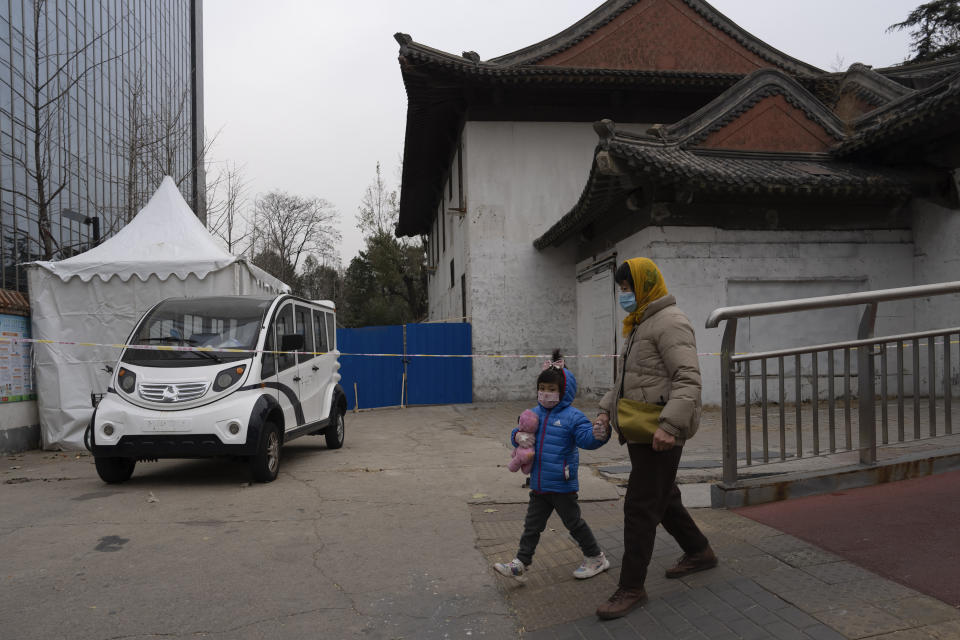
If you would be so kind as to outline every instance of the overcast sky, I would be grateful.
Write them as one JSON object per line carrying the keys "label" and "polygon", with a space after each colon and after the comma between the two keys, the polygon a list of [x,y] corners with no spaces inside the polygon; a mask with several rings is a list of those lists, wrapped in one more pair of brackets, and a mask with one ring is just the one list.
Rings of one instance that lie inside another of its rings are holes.
{"label": "overcast sky", "polygon": [[[404,133],[406,98],[397,61],[398,46],[392,36],[397,32],[409,33],[415,41],[456,54],[466,50],[477,51],[484,60],[533,44],[566,28],[601,4],[601,0],[213,0],[203,1],[205,121],[207,132],[220,132],[212,152],[213,159],[244,165],[250,196],[274,189],[327,199],[339,210],[344,241],[340,255],[345,267],[363,246],[355,219],[360,200],[380,160],[386,178],[396,184]],[[880,67],[901,62],[908,54],[908,34],[901,32],[886,34],[886,27],[905,18],[923,0],[712,0],[713,6],[749,32],[781,51],[828,71],[835,69],[840,58],[845,68],[856,61]]]}

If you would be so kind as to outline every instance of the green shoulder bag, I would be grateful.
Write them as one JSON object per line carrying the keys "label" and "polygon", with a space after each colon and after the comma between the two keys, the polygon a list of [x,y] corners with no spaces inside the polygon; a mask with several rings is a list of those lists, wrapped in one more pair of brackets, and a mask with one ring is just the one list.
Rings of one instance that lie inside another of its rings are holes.
{"label": "green shoulder bag", "polygon": [[627,350],[624,355],[620,386],[618,395],[616,415],[614,422],[620,434],[629,442],[644,444],[652,444],[654,434],[659,427],[659,419],[664,405],[653,404],[646,402],[623,398],[626,363],[633,340],[633,334],[631,334]]}

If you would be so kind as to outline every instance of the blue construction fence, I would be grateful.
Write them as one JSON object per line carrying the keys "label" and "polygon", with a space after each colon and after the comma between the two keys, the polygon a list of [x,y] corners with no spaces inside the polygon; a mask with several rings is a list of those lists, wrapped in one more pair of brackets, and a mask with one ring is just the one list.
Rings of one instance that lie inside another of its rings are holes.
{"label": "blue construction fence", "polygon": [[[469,356],[471,352],[471,325],[467,323],[431,323],[368,327],[353,329],[337,328],[337,347],[340,352],[340,383],[347,396],[349,409],[409,405],[455,404],[472,402],[472,359],[468,357],[421,357],[426,356]],[[393,355],[367,355],[363,354],[397,354]]]}

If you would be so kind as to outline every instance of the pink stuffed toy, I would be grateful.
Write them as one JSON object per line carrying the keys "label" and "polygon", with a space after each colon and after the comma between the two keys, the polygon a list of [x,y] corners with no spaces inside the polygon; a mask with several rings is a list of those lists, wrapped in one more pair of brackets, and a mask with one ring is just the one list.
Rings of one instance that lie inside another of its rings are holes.
{"label": "pink stuffed toy", "polygon": [[518,419],[518,430],[514,438],[518,446],[513,451],[508,467],[511,472],[521,471],[525,474],[529,474],[532,467],[535,452],[534,448],[536,440],[535,435],[539,425],[539,420],[536,414],[530,410],[525,410]]}

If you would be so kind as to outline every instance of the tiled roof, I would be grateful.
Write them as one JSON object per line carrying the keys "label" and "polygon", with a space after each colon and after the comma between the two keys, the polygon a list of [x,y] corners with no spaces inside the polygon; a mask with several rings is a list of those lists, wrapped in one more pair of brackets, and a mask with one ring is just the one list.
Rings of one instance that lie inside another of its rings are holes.
{"label": "tiled roof", "polygon": [[[825,154],[777,154],[685,149],[678,144],[661,143],[644,136],[636,136],[618,131],[600,143],[586,186],[577,203],[569,212],[533,243],[537,250],[558,244],[614,205],[622,206],[638,183],[671,186],[707,196],[720,194],[750,197],[833,200],[862,199],[868,200],[905,198],[911,193],[909,175],[895,171],[836,161]],[[608,157],[621,164],[633,181],[625,180],[612,169]],[[611,129],[612,122],[599,123],[598,129]]]}
{"label": "tiled roof", "polygon": [[[408,109],[399,221],[396,231],[397,235],[413,235],[426,232],[440,198],[447,169],[467,107],[469,92],[478,87],[496,87],[510,91],[524,87],[570,90],[587,89],[595,90],[614,89],[688,92],[692,89],[714,95],[730,87],[743,78],[741,73],[689,71],[684,70],[588,68],[537,64],[542,60],[577,45],[643,0],[609,0],[577,23],[543,42],[484,62],[476,52],[465,52],[459,56],[415,42],[408,34],[397,33],[395,37],[400,46],[400,63],[408,98]],[[680,0],[708,23],[768,64],[812,83],[822,71],[780,52],[745,31],[702,0]]]}
{"label": "tiled roof", "polygon": [[[779,189],[803,191],[798,180],[823,195],[843,181],[847,193],[896,188],[880,174],[860,171],[849,162],[837,168],[829,158],[811,161],[829,173],[794,174],[794,180],[787,179],[791,166],[769,158],[742,158],[727,167],[704,153],[681,154],[767,96],[780,95],[818,125],[835,141],[835,157],[852,159],[854,155],[938,129],[959,110],[956,75],[960,70],[960,57],[928,63],[900,65],[876,70],[857,64],[844,73],[827,73],[786,55],[747,33],[703,0],[676,0],[772,67],[749,74],[648,69],[583,68],[540,63],[583,42],[643,0],[608,0],[576,24],[537,44],[485,61],[470,50],[459,56],[417,43],[408,34],[396,33],[408,103],[398,236],[427,233],[439,202],[460,131],[478,95],[507,95],[523,101],[543,88],[569,95],[665,94],[703,97],[703,103],[725,93],[701,109],[695,123],[698,131],[687,130],[693,119],[659,128],[659,147],[640,144],[630,157],[643,158],[647,170],[701,179],[705,186],[725,184],[728,190],[762,175]],[[853,133],[826,105],[851,92],[875,109],[853,124]],[[589,197],[607,197],[598,190]],[[732,166],[740,173],[728,174]]]}
{"label": "tiled roof", "polygon": [[833,103],[841,96],[848,93],[852,93],[871,105],[877,107],[882,106],[911,92],[911,90],[867,66],[857,63],[850,66],[839,81]]}
{"label": "tiled roof", "polygon": [[29,300],[21,293],[16,291],[0,289],[0,313],[19,315],[30,315],[30,310]]}
{"label": "tiled roof", "polygon": [[[533,65],[549,57],[575,46],[642,0],[609,0],[588,15],[570,27],[541,42],[493,59],[489,63],[505,66]],[[820,69],[784,54],[741,28],[706,2],[699,0],[681,0],[713,26],[732,38],[747,50],[757,55],[774,66],[790,73],[805,76],[814,76],[823,73]]]}
{"label": "tiled roof", "polygon": [[609,143],[609,152],[626,158],[631,167],[664,181],[685,183],[703,192],[719,191],[749,194],[794,196],[815,195],[827,195],[837,197],[874,197],[886,195],[902,195],[908,192],[908,182],[894,173],[850,163],[835,162],[828,155],[814,154],[767,154],[729,151],[687,150],[675,145],[653,145],[639,141],[615,140]]}
{"label": "tiled roof", "polygon": [[694,113],[676,123],[665,125],[657,130],[660,139],[677,142],[683,147],[689,147],[702,141],[711,133],[729,124],[764,99],[773,96],[781,96],[791,105],[802,111],[808,119],[818,124],[832,139],[839,140],[844,137],[843,124],[825,105],[797,82],[782,72],[772,69],[761,69],[750,74],[718,97]]}
{"label": "tiled roof", "polygon": [[955,133],[960,127],[960,71],[923,90],[912,92],[866,115],[853,123],[854,129],[853,134],[835,148],[834,155],[844,157],[862,153],[916,139],[923,135],[939,135],[943,126],[947,125]]}
{"label": "tiled roof", "polygon": [[401,65],[411,72],[437,74],[468,79],[474,82],[495,84],[500,83],[581,84],[634,84],[679,86],[695,84],[703,84],[727,87],[742,78],[744,74],[686,71],[638,70],[628,69],[606,69],[518,64],[509,65],[491,61],[481,61],[474,52],[465,52],[460,57],[416,42],[407,34],[397,33],[394,37],[401,46],[400,51]]}
{"label": "tiled roof", "polygon": [[927,62],[915,63],[908,63],[875,69],[875,72],[910,89],[924,89],[937,82],[960,72],[960,55],[949,57]]}
{"label": "tiled roof", "polygon": [[496,86],[511,90],[523,86],[547,86],[573,91],[590,88],[658,90],[663,88],[684,92],[694,89],[716,95],[743,78],[741,74],[573,68],[531,65],[520,68],[505,68],[500,65],[481,62],[475,54],[456,56],[414,42],[406,34],[395,34],[400,46],[400,63],[408,100],[399,221],[395,233],[400,236],[427,233],[435,210],[442,196],[442,190],[456,145],[456,140],[467,110],[469,92],[472,88]]}

